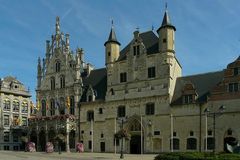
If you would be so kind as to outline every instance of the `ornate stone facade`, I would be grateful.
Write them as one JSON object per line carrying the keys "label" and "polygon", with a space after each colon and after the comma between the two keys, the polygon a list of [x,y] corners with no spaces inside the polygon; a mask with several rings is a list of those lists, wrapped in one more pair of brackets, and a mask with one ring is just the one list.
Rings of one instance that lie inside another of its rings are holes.
{"label": "ornate stone facade", "polygon": [[25,143],[27,139],[28,134],[27,129],[28,123],[28,119],[33,110],[33,106],[30,100],[31,96],[29,92],[21,82],[14,77],[9,76],[0,80],[0,104],[1,108],[0,113],[1,111],[0,117],[1,121],[0,128],[0,149],[3,150],[24,150],[25,148]]}
{"label": "ornate stone facade", "polygon": [[[59,127],[63,126],[63,134],[66,138],[65,148],[68,152],[71,141],[84,143],[85,151],[100,152],[120,152],[122,144],[124,152],[131,153],[151,153],[175,151],[221,151],[226,150],[226,143],[234,145],[240,137],[238,124],[236,122],[240,120],[239,111],[239,66],[240,58],[228,65],[227,70],[182,77],[182,68],[176,57],[175,46],[175,34],[176,28],[172,25],[167,11],[165,11],[162,23],[157,32],[152,30],[146,32],[134,31],[132,40],[120,51],[120,43],[117,39],[113,25],[108,39],[105,43],[105,58],[106,68],[94,69],[83,61],[83,49],[78,49],[74,57],[69,47],[69,35],[66,35],[66,41],[60,32],[59,21],[57,17],[56,33],[52,38],[52,42],[47,41],[46,57],[43,61],[39,60],[38,69],[38,77],[37,98],[40,108],[37,118],[31,120],[31,131],[37,142],[44,143],[38,148],[43,148],[46,141],[54,141],[49,138],[50,131],[57,133]],[[121,141],[113,136],[122,129],[131,135],[130,139],[125,139]],[[68,108],[68,97],[73,97],[71,103]],[[44,139],[40,140],[38,135],[46,135]],[[69,112],[71,105],[75,112]]]}

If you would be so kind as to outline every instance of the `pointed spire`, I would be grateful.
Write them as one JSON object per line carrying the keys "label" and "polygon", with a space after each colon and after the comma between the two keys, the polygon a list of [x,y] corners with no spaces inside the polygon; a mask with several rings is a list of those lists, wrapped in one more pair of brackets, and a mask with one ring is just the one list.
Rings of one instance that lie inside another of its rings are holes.
{"label": "pointed spire", "polygon": [[173,28],[175,32],[176,30],[175,26],[172,25],[170,21],[170,19],[167,8],[167,2],[165,5],[165,11],[163,19],[161,26],[157,31],[158,32],[161,28],[170,27],[168,28]]}
{"label": "pointed spire", "polygon": [[121,45],[117,40],[116,35],[114,29],[113,20],[111,20],[111,26],[112,24],[111,29],[108,40],[104,43],[104,46],[106,46],[106,44],[112,42],[112,43],[116,43],[120,45]]}
{"label": "pointed spire", "polygon": [[58,15],[56,18],[56,34],[60,34],[60,19]]}

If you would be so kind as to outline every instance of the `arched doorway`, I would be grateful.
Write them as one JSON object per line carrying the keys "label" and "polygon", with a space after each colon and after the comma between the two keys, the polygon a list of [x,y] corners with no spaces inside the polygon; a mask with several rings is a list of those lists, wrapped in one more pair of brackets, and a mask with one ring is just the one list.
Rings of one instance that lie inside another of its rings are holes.
{"label": "arched doorway", "polygon": [[39,151],[45,151],[46,139],[46,134],[44,130],[41,130],[39,134],[39,147],[40,145]]}
{"label": "arched doorway", "polygon": [[230,128],[225,132],[224,139],[224,152],[230,153],[228,152],[230,152],[227,147],[227,144],[231,146],[236,146],[238,143],[237,139],[235,138],[236,136],[235,132],[232,132],[234,131]]}
{"label": "arched doorway", "polygon": [[132,137],[131,135],[130,146],[130,153],[133,154],[141,154],[141,135],[133,135]]}
{"label": "arched doorway", "polygon": [[[142,123],[141,125],[141,120],[139,116],[135,115],[135,116],[130,117],[128,121],[128,125],[127,127],[129,132],[131,136],[130,143],[129,142],[130,146],[130,153],[133,154],[141,154],[141,146],[143,151],[144,151],[143,147],[144,147],[144,128]],[[142,130],[142,135],[141,133]],[[142,141],[141,139],[142,137]],[[142,142],[143,144],[141,144]]]}
{"label": "arched doorway", "polygon": [[228,137],[224,138],[224,152],[230,153],[229,152],[227,148],[227,144],[233,146],[237,145],[237,143],[236,138],[232,137]]}

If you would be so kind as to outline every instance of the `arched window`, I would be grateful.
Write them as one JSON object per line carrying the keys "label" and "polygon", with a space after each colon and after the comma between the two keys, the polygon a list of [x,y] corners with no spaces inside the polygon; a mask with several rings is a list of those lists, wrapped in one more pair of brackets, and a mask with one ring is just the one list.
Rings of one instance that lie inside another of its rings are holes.
{"label": "arched window", "polygon": [[42,107],[41,108],[42,112],[42,116],[46,116],[46,101],[44,100],[42,100]]}
{"label": "arched window", "polygon": [[53,77],[51,77],[50,81],[51,85],[50,83],[51,87],[51,90],[54,90],[55,88],[55,78]]}
{"label": "arched window", "polygon": [[[173,150],[179,150],[180,148],[179,143],[180,145],[180,140],[177,138],[173,138]],[[172,139],[171,138],[170,143],[170,149],[172,149],[172,141],[171,143]]]}
{"label": "arched window", "polygon": [[55,115],[55,103],[54,99],[51,99],[50,102],[50,114],[51,116]]}
{"label": "arched window", "polygon": [[13,100],[13,112],[19,112],[19,109],[20,105],[18,100]]}
{"label": "arched window", "polygon": [[59,113],[62,115],[66,114],[65,113],[65,101],[63,97],[60,98],[60,102]]}
{"label": "arched window", "polygon": [[27,101],[23,101],[22,104],[22,113],[28,113],[28,102]]}
{"label": "arched window", "polygon": [[74,115],[75,113],[74,100],[74,96],[71,96],[70,99],[70,114]]}
{"label": "arched window", "polygon": [[60,88],[65,88],[65,76],[63,74],[60,78]]}
{"label": "arched window", "polygon": [[87,111],[87,121],[91,121],[94,120],[94,111],[90,110],[92,111]]}
{"label": "arched window", "polygon": [[55,68],[56,66],[55,70],[56,68],[56,72],[60,72],[60,64],[61,66],[60,61],[57,61],[55,65],[56,65]]}
{"label": "arched window", "polygon": [[188,138],[187,141],[187,150],[196,150],[197,148],[197,139],[195,138]]}
{"label": "arched window", "polygon": [[4,110],[5,110],[9,111],[10,109],[10,100],[8,98],[4,100]]}

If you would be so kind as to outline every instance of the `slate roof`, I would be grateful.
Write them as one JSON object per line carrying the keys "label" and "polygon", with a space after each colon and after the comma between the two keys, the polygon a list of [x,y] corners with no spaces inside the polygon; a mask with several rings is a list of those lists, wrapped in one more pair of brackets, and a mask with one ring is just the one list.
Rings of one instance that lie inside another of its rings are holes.
{"label": "slate roof", "polygon": [[89,86],[91,85],[92,87],[96,92],[96,100],[101,99],[105,99],[106,92],[107,88],[107,73],[106,68],[99,68],[101,69],[92,70],[89,75],[83,78],[83,83],[84,89],[82,99],[81,101],[86,101],[86,93]]}
{"label": "slate roof", "polygon": [[174,29],[175,32],[176,30],[175,26],[174,26],[171,24],[169,15],[167,9],[164,14],[164,15],[161,27],[157,30],[157,32],[162,28],[169,27]]}
{"label": "slate roof", "polygon": [[104,47],[107,43],[111,42],[116,43],[119,45],[121,45],[118,41],[113,27],[112,27],[110,32],[108,40],[104,43]]}
{"label": "slate roof", "polygon": [[[146,32],[140,33],[139,35],[142,40],[143,40],[143,44],[144,44],[147,50],[147,54],[153,54],[158,53],[158,36],[152,31],[148,31]],[[126,59],[126,55],[129,53],[130,49],[130,44],[131,46],[132,40],[125,48],[121,50],[120,55],[118,59],[118,61],[121,61]]]}
{"label": "slate roof", "polygon": [[215,86],[223,80],[224,72],[225,71],[218,71],[216,72],[212,72],[201,74],[182,77],[177,78],[176,84],[173,97],[172,104],[173,105],[181,105],[182,103],[182,91],[185,84],[190,82],[191,83],[193,84],[196,90],[198,96],[197,98],[197,102],[200,103],[204,102],[207,100],[207,96],[211,93],[210,92],[213,88]]}

